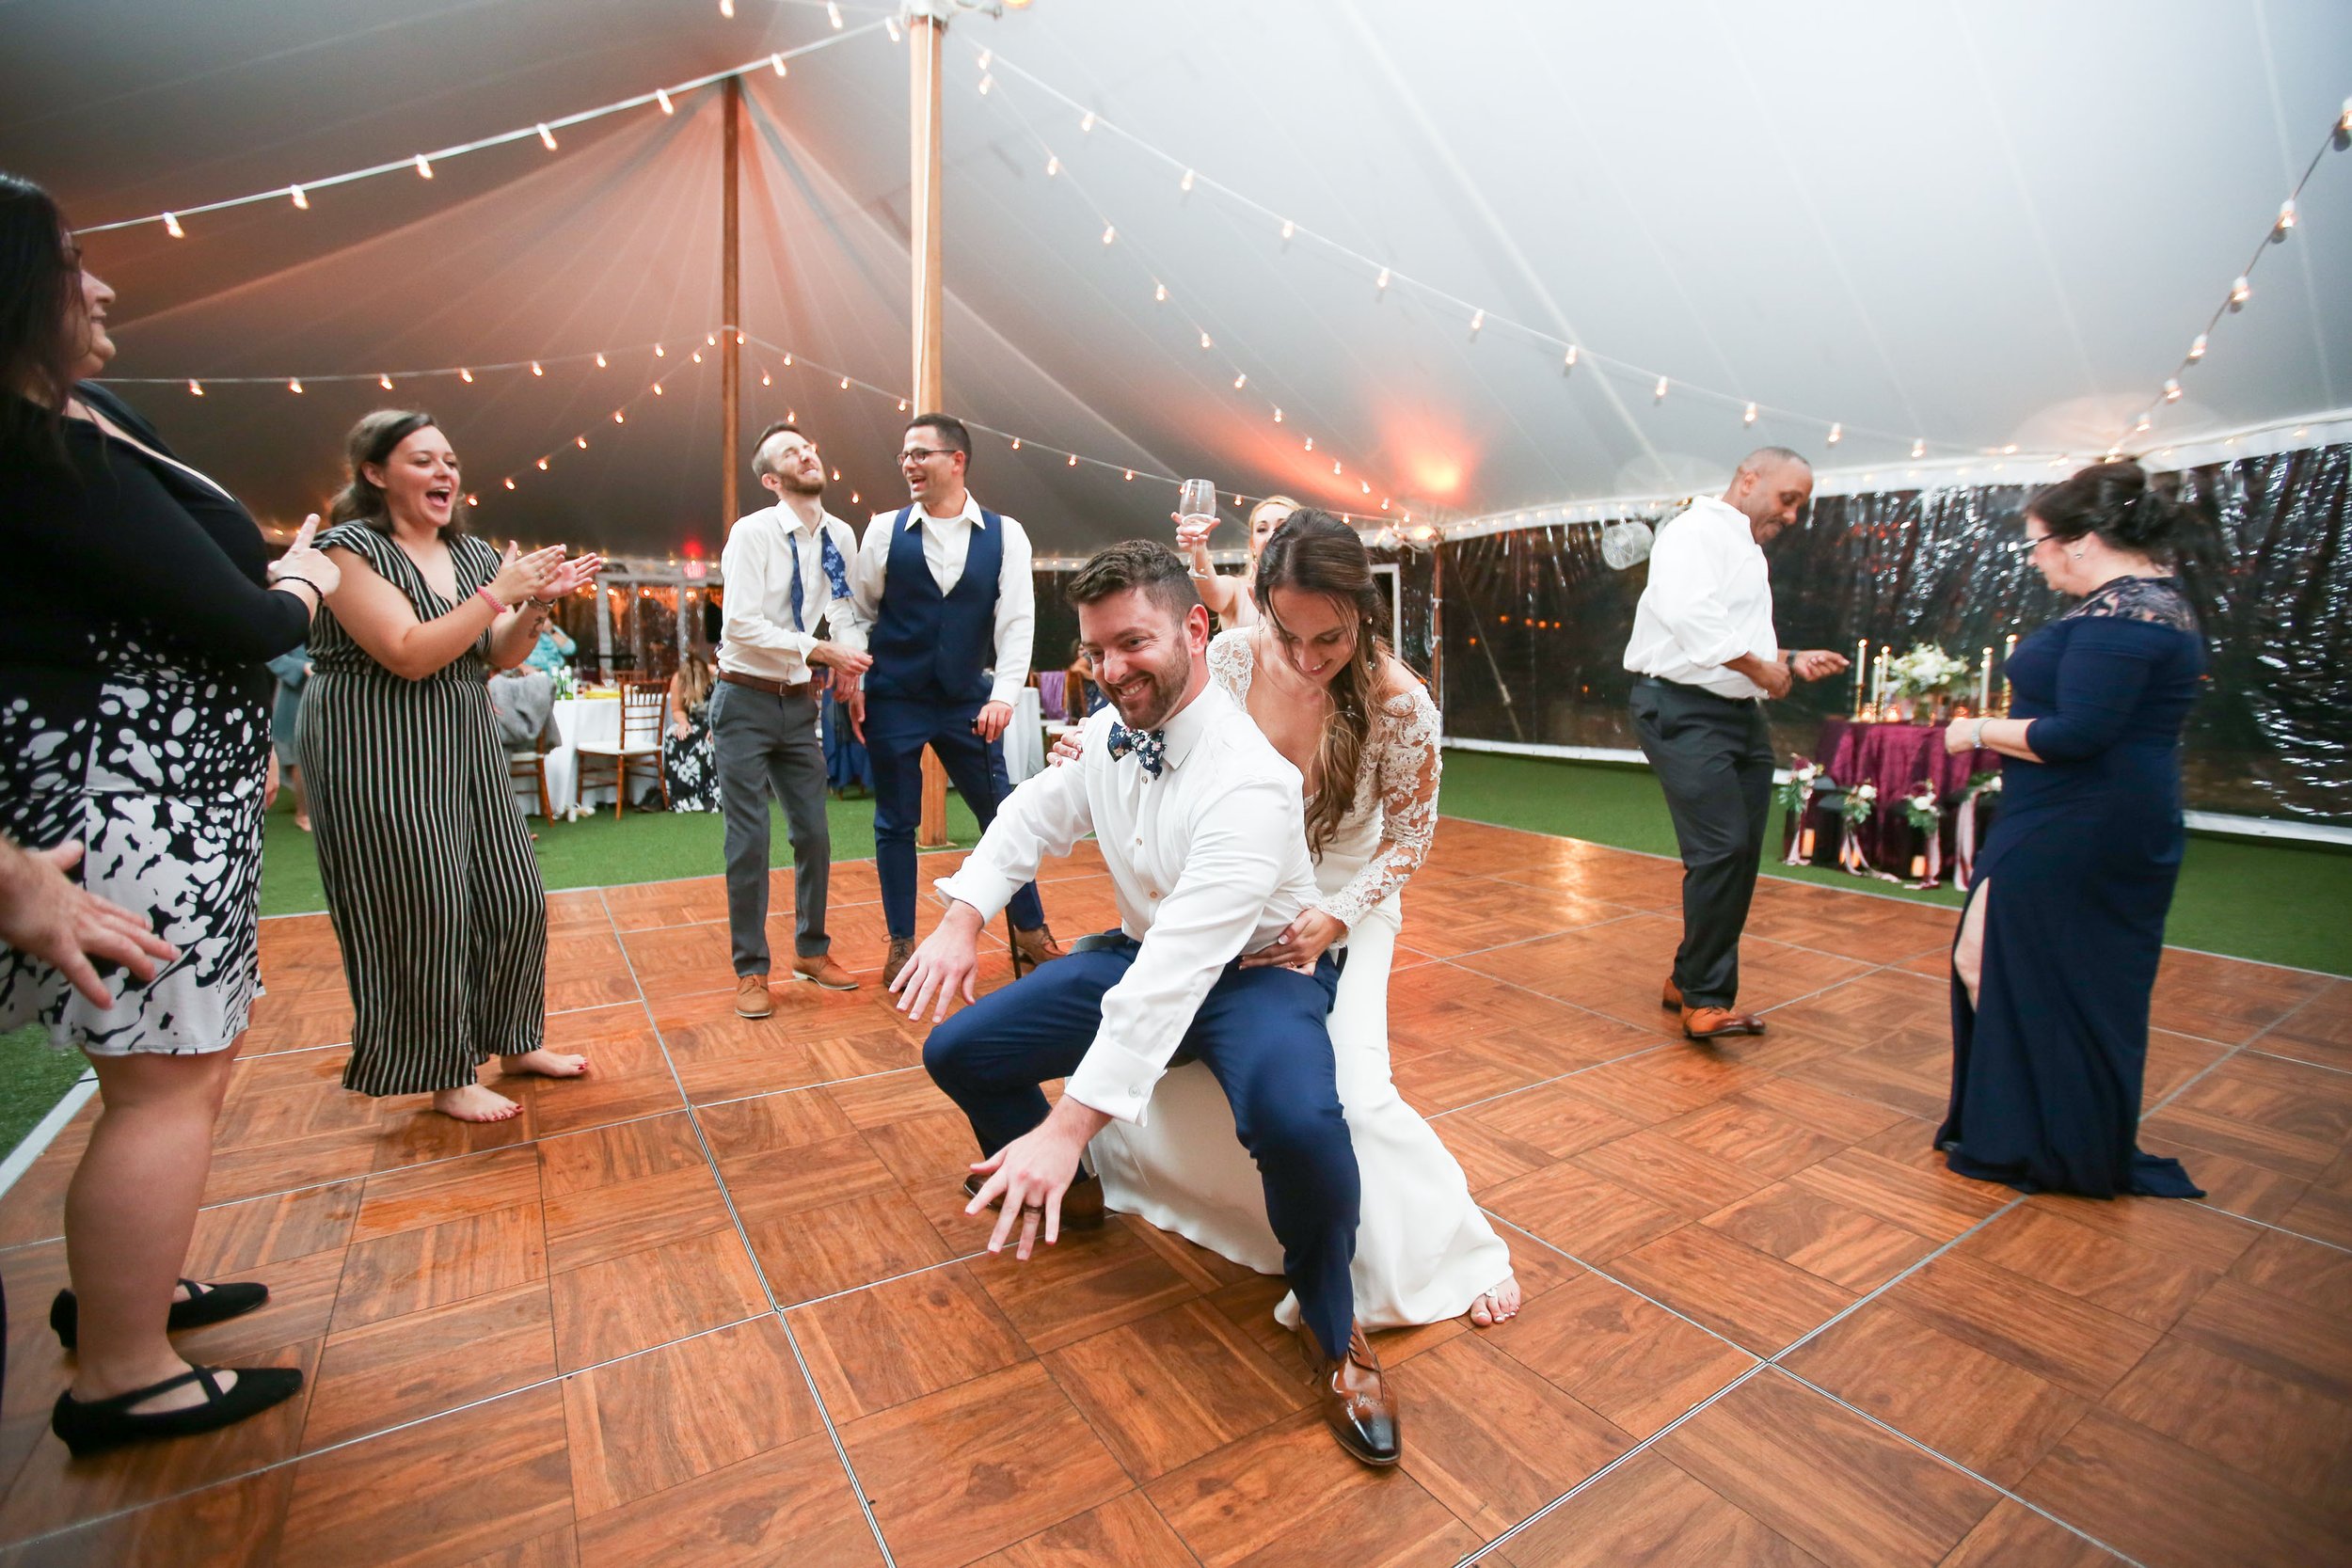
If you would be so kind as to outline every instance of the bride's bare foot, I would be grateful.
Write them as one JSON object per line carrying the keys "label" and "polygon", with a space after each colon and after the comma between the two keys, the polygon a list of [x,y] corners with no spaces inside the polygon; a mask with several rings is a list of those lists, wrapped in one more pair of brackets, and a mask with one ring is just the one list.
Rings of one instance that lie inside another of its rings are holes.
{"label": "bride's bare foot", "polygon": [[1518,1314],[1521,1305],[1521,1291],[1514,1275],[1481,1294],[1472,1303],[1469,1312],[1471,1322],[1479,1327],[1487,1327],[1507,1321]]}
{"label": "bride's bare foot", "polygon": [[519,1114],[521,1108],[518,1103],[477,1084],[458,1088],[435,1091],[434,1109],[461,1121],[483,1123],[504,1121]]}
{"label": "bride's bare foot", "polygon": [[542,1047],[530,1052],[501,1058],[501,1071],[506,1074],[525,1073],[558,1078],[583,1076],[589,1071],[589,1061],[584,1055],[554,1053]]}

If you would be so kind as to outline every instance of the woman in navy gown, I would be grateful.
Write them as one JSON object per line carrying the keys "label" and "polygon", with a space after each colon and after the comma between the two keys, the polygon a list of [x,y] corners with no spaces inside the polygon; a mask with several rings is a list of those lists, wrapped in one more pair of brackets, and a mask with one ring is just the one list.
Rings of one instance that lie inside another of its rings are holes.
{"label": "woman in navy gown", "polygon": [[2189,514],[2153,491],[2137,462],[2099,463],[2037,495],[2026,506],[2023,548],[2052,588],[2082,602],[2018,644],[2010,665],[2011,716],[1954,722],[1946,738],[1955,752],[1982,745],[2007,756],[2000,815],[1985,847],[1953,954],[1954,1078],[1949,1112],[1936,1137],[1953,1171],[2029,1191],[2201,1197],[2180,1163],[2137,1149],[2152,993],[2184,846],[2179,737],[2205,666],[2204,647],[2186,599],[2165,562]]}

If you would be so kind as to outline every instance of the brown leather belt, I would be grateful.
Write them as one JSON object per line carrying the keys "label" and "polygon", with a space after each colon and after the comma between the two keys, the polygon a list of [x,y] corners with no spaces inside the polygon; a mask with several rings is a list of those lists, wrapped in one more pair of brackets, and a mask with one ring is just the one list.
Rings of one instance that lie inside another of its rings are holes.
{"label": "brown leather belt", "polygon": [[791,684],[723,670],[718,674],[718,680],[742,686],[772,695],[785,698],[806,698],[812,695],[812,682]]}

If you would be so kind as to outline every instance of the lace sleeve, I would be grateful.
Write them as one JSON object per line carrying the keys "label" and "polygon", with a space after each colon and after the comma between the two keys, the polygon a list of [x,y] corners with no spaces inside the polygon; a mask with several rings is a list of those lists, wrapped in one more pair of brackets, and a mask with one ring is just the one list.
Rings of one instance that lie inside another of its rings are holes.
{"label": "lace sleeve", "polygon": [[1433,842],[1438,817],[1438,801],[1441,766],[1439,716],[1426,690],[1418,684],[1379,703],[1370,739],[1370,786],[1377,790],[1382,815],[1381,836],[1375,853],[1345,885],[1315,904],[1350,927],[1403,886],[1422,865]]}
{"label": "lace sleeve", "polygon": [[1249,633],[1244,629],[1230,629],[1214,636],[1208,647],[1207,660],[1212,678],[1238,706],[1246,704],[1253,668]]}

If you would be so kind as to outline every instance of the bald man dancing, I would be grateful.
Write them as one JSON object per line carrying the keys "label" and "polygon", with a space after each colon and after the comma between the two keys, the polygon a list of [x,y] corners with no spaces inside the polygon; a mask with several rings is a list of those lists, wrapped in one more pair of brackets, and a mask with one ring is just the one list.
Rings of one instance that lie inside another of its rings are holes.
{"label": "bald man dancing", "polygon": [[1775,760],[1760,702],[1788,695],[1794,678],[1816,680],[1846,671],[1851,661],[1832,651],[1782,651],[1772,626],[1772,597],[1763,547],[1795,522],[1810,499],[1814,476],[1807,459],[1787,448],[1765,446],[1744,457],[1722,499],[1701,498],[1659,529],[1624,663],[1638,675],[1630,704],[1636,735],[1664,790],[1683,863],[1683,933],[1661,1005],[1678,1012],[1685,1037],[1696,1041],[1764,1032],[1761,1019],[1737,1011],[1739,942],[1751,903],[1763,848]]}

